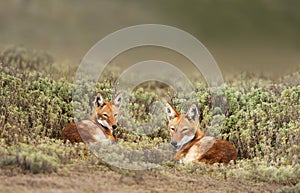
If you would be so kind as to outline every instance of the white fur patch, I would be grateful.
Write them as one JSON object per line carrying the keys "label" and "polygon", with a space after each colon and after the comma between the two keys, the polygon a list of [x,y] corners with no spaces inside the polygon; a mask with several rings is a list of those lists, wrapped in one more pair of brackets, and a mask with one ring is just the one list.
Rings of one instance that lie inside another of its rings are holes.
{"label": "white fur patch", "polygon": [[104,104],[104,100],[101,94],[99,93],[98,93],[95,99],[95,105],[98,107],[102,106]]}
{"label": "white fur patch", "polygon": [[185,135],[177,146],[178,146],[178,150],[182,148],[181,147],[191,141],[194,137],[194,135],[190,136],[187,136]]}
{"label": "white fur patch", "polygon": [[208,136],[204,136],[200,141],[200,147],[195,145],[190,148],[188,152],[185,156],[185,157],[181,159],[182,163],[188,163],[196,160],[203,155],[209,150],[210,150],[213,145],[214,144],[216,139],[214,137]]}
{"label": "white fur patch", "polygon": [[199,155],[198,147],[196,146],[192,146],[194,147],[191,147],[187,154],[186,154],[184,158],[181,159],[181,163],[185,163],[184,164],[197,160],[196,159]]}
{"label": "white fur patch", "polygon": [[192,105],[191,106],[188,111],[187,116],[188,114],[188,119],[190,120],[194,120],[194,122],[197,118],[199,113],[198,112],[197,106],[194,104]]}
{"label": "white fur patch", "polygon": [[112,140],[108,139],[105,139],[99,136],[94,136],[97,141],[104,143],[108,143]]}
{"label": "white fur patch", "polygon": [[122,100],[122,94],[118,94],[115,98],[113,102],[113,103],[116,107],[120,107]]}
{"label": "white fur patch", "polygon": [[112,127],[108,124],[106,120],[101,120],[99,119],[97,120],[99,124],[111,130],[112,130]]}
{"label": "white fur patch", "polygon": [[171,105],[167,103],[166,106],[166,111],[169,119],[171,119],[175,118],[176,113],[174,109],[170,106]]}
{"label": "white fur patch", "polygon": [[214,137],[208,136],[203,137],[200,141],[201,150],[200,152],[201,154],[205,154],[208,150],[210,150],[214,143],[215,143],[216,139]]}
{"label": "white fur patch", "polygon": [[93,136],[97,141],[101,141],[103,138],[103,136],[99,135],[93,135]]}

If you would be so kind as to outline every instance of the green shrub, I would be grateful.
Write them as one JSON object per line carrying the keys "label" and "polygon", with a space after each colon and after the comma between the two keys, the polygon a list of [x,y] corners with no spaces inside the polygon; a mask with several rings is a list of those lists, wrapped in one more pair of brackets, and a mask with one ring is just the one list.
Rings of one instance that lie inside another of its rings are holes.
{"label": "green shrub", "polygon": [[[269,157],[270,161],[274,161],[279,157],[286,157],[286,164],[299,164],[299,148],[300,124],[298,119],[300,110],[300,87],[286,84],[274,83],[257,79],[250,79],[245,81],[236,81],[226,87],[225,92],[229,106],[223,109],[227,111],[224,117],[220,116],[216,120],[216,114],[211,109],[211,94],[203,84],[198,84],[196,95],[199,107],[201,128],[209,133],[218,134],[214,132],[215,126],[213,121],[224,122],[224,126],[218,127],[220,133],[219,137],[229,140],[238,148],[239,158]],[[63,79],[55,81],[36,73],[16,73],[14,76],[1,71],[0,78],[1,91],[0,102],[0,133],[7,143],[25,142],[29,139],[36,139],[45,137],[60,138],[61,131],[66,124],[73,120],[73,104],[78,104],[74,115],[78,115],[78,119],[82,119],[92,112],[92,104],[96,91],[101,91],[108,101],[116,91],[112,89],[116,79],[112,76],[108,79],[96,85],[78,81],[72,95],[72,84]],[[117,137],[134,142],[138,142],[144,134],[153,139],[159,137],[164,140],[168,139],[169,135],[166,129],[166,121],[164,113],[151,115],[150,105],[159,98],[154,92],[146,91],[140,87],[124,102],[119,120],[122,126],[117,133]],[[183,99],[178,96],[171,96],[171,102],[181,110],[185,104]],[[148,122],[148,127],[143,124]]]}
{"label": "green shrub", "polygon": [[218,164],[209,165],[199,162],[191,163],[183,165],[181,164],[177,165],[171,162],[164,163],[164,168],[170,168],[182,172],[182,175],[194,174],[203,175],[209,175],[215,178],[220,179],[234,179],[244,181],[254,181],[265,182],[283,185],[290,187],[299,185],[300,171],[300,165],[298,164],[294,166],[279,165],[274,162],[270,164],[267,159],[256,158],[252,159],[246,159],[238,160],[236,164],[231,161],[228,165]]}
{"label": "green shrub", "polygon": [[223,128],[223,137],[233,142],[239,151],[239,156],[245,158],[264,157],[268,156],[271,162],[281,157],[285,157],[287,158],[286,162],[290,164],[299,163],[300,147],[296,144],[300,144],[300,124],[299,120],[300,114],[300,86],[290,86],[281,84],[269,83],[261,84],[261,82],[252,79],[248,85],[243,87],[236,87],[239,85],[233,85],[227,88],[227,98],[230,106],[228,116],[225,120],[225,124]]}
{"label": "green shrub", "polygon": [[8,146],[2,139],[0,142],[0,168],[11,168],[9,169],[19,168],[26,173],[28,171],[34,173],[49,173],[56,172],[58,169],[60,164],[64,164],[69,163],[74,159],[82,159],[84,156],[84,152],[85,146],[82,144],[71,145],[69,144],[65,144],[60,140],[48,139],[50,138],[45,138],[40,140],[35,143],[30,143],[26,144],[24,143],[20,143],[10,146]]}
{"label": "green shrub", "polygon": [[61,80],[56,82],[48,78],[43,78],[37,73],[29,73],[17,74],[13,76],[1,71],[0,76],[0,83],[1,87],[0,96],[0,137],[4,138],[7,143],[26,142],[27,138],[36,139],[45,137],[58,138],[60,137],[61,129],[65,125],[72,120],[71,93],[70,84],[64,80]]}
{"label": "green shrub", "polygon": [[[38,69],[41,65],[46,65],[52,62],[47,56],[35,56],[40,59],[30,58],[30,54],[36,55],[37,53],[17,48],[8,48],[0,56],[0,109],[0,147],[1,167],[12,166],[18,167],[25,171],[38,172],[51,172],[56,171],[59,165],[66,163],[85,154],[84,150],[75,146],[60,143],[61,132],[65,125],[74,120],[80,120],[86,118],[92,111],[93,102],[96,92],[101,92],[108,102],[117,91],[115,87],[117,78],[114,74],[107,74],[96,86],[87,81],[77,80],[73,84],[64,79],[54,80],[37,72],[11,71],[11,67],[24,68],[34,70]],[[204,83],[196,82],[196,91],[195,95],[200,115],[200,127],[207,133],[231,141],[238,150],[240,163],[226,171],[238,178],[239,174],[245,178],[253,180],[267,180],[275,183],[296,184],[299,176],[300,152],[300,86],[291,80],[296,80],[299,71],[290,76],[284,77],[278,83],[253,77],[243,77],[230,82],[226,87],[219,90],[208,89]],[[106,151],[111,152],[107,158],[116,162],[122,161],[126,158],[127,163],[134,163],[138,166],[149,167],[164,159],[164,152],[156,147],[169,142],[169,134],[166,128],[167,122],[164,107],[157,106],[158,112],[153,110],[151,105],[160,98],[163,89],[168,100],[180,111],[184,112],[187,107],[187,101],[182,94],[169,92],[167,87],[159,85],[159,94],[151,82],[151,88],[141,84],[124,100],[119,119],[120,126],[116,133],[118,139],[123,148],[101,149],[94,147],[97,152]],[[206,172],[201,166],[197,172]],[[224,104],[219,106],[213,109],[213,104]],[[222,175],[225,169],[220,168],[221,172],[216,175]],[[139,151],[142,147],[146,151]]]}

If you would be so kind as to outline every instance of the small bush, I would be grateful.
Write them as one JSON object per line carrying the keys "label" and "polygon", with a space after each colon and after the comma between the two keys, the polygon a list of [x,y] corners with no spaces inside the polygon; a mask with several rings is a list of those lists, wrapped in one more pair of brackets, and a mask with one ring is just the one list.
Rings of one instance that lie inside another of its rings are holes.
{"label": "small bush", "polygon": [[239,156],[243,158],[265,157],[269,157],[269,161],[276,161],[277,158],[283,157],[287,158],[286,163],[293,164],[299,163],[300,147],[296,144],[300,144],[300,124],[299,120],[300,114],[300,86],[290,86],[281,84],[269,83],[262,84],[261,82],[254,80],[250,80],[247,86],[242,87],[232,86],[227,88],[227,98],[230,106],[228,116],[225,120],[225,124],[223,128],[223,137],[233,142],[239,151]]}
{"label": "small bush", "polygon": [[32,143],[27,144],[23,143],[19,143],[11,146],[6,145],[2,139],[0,142],[0,168],[19,168],[26,173],[28,171],[34,173],[49,173],[56,172],[58,169],[60,164],[65,164],[70,163],[72,159],[79,159],[83,158],[85,146],[82,144],[77,144],[73,146],[69,144],[64,144],[61,140],[57,140],[46,138],[38,141],[36,144]]}
{"label": "small bush", "polygon": [[4,138],[6,142],[10,144],[20,142],[26,142],[27,139],[37,139],[45,137],[60,138],[61,128],[63,127],[72,120],[71,93],[70,84],[63,80],[58,81],[56,82],[48,78],[44,78],[36,73],[29,73],[17,74],[13,76],[1,71],[0,76],[0,83],[1,87],[0,96],[0,137]]}

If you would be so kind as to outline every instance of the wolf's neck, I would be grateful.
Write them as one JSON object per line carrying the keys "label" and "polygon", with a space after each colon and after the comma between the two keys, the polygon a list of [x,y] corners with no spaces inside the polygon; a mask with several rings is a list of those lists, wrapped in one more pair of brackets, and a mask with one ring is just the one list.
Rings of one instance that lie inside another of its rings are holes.
{"label": "wolf's neck", "polygon": [[174,157],[174,160],[179,160],[180,158],[185,156],[188,152],[191,147],[196,143],[202,139],[205,135],[201,130],[202,129],[198,128],[197,127],[194,139],[192,140],[176,153]]}
{"label": "wolf's neck", "polygon": [[112,133],[112,131],[108,128],[107,128],[100,124],[97,120],[97,116],[93,114],[94,115],[91,115],[88,119],[98,126],[107,137],[113,141],[117,140],[116,139]]}
{"label": "wolf's neck", "polygon": [[97,118],[98,117],[94,114],[93,114],[89,116],[88,119],[97,125],[101,127],[102,127],[102,125],[98,123]]}

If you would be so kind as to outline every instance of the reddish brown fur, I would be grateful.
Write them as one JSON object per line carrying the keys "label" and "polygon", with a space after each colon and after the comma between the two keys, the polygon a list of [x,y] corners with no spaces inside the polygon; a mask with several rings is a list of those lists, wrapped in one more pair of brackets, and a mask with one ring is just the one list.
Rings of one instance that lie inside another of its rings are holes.
{"label": "reddish brown fur", "polygon": [[69,124],[63,129],[62,134],[62,138],[64,141],[68,140],[72,143],[78,142],[76,143],[82,142],[83,142],[83,141],[77,129],[76,123],[74,122],[73,122]]}
{"label": "reddish brown fur", "polygon": [[229,142],[225,140],[217,139],[216,140],[212,147],[202,156],[198,158],[198,161],[204,162],[209,164],[218,163],[224,163],[228,164],[231,160],[233,160],[235,164],[237,157],[237,152],[234,146]]}

